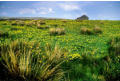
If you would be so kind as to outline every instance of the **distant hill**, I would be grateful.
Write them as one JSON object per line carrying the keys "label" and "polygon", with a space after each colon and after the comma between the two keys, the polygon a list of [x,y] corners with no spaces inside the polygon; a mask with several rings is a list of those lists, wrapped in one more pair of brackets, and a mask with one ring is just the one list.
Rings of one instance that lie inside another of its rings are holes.
{"label": "distant hill", "polygon": [[47,19],[63,19],[61,18],[53,18],[41,17],[0,17],[0,20],[32,20],[30,19],[34,20]]}

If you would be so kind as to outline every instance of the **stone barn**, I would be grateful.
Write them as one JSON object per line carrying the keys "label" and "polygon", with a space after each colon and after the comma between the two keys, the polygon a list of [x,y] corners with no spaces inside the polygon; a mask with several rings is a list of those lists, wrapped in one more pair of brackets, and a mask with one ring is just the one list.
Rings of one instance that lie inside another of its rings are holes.
{"label": "stone barn", "polygon": [[89,17],[85,15],[81,15],[83,16],[77,18],[77,20],[89,20]]}

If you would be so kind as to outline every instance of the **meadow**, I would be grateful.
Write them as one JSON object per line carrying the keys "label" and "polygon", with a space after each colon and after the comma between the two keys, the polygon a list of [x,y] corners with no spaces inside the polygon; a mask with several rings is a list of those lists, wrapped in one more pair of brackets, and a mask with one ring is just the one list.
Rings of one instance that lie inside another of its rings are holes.
{"label": "meadow", "polygon": [[0,71],[1,69],[0,76],[1,80],[10,81],[21,81],[21,79],[25,81],[120,81],[119,76],[120,78],[120,25],[120,21],[100,20],[72,20],[56,19],[52,20],[46,19],[42,19],[40,20],[1,20],[0,23]]}

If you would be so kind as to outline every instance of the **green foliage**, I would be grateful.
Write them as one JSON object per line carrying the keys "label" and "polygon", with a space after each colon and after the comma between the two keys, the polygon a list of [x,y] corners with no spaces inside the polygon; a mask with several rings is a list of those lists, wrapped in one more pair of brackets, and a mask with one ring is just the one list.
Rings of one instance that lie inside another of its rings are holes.
{"label": "green foliage", "polygon": [[120,43],[120,38],[118,37],[114,38],[111,39],[113,40],[110,40],[109,44],[108,42],[109,46],[108,50],[109,54],[107,55],[105,61],[106,59],[105,64],[104,68],[103,73],[106,79],[106,81],[119,81],[120,74],[119,76],[120,72],[120,54],[119,56],[120,51],[119,53],[120,48],[119,45],[120,47],[119,41]]}
{"label": "green foliage", "polygon": [[[26,20],[24,21],[25,25],[24,26],[14,25],[10,25],[11,23],[15,23],[19,20],[3,21],[0,22],[0,30],[4,32],[6,31],[9,33],[10,37],[8,38],[0,37],[0,45],[2,45],[7,42],[7,43],[11,43],[12,40],[21,40],[23,39],[27,41],[27,42],[36,41],[40,43],[40,45],[36,43],[31,49],[31,58],[35,60],[30,61],[31,66],[31,74],[33,78],[30,80],[33,80],[37,76],[36,80],[40,80],[39,76],[42,77],[38,74],[40,70],[43,74],[45,72],[41,71],[45,67],[41,68],[42,63],[46,68],[48,63],[46,63],[48,58],[50,58],[45,54],[50,53],[54,51],[46,51],[45,46],[48,50],[52,50],[56,49],[54,48],[56,44],[59,45],[60,48],[65,49],[66,49],[69,54],[60,56],[65,56],[65,60],[67,57],[67,59],[63,65],[58,68],[63,69],[59,71],[67,71],[70,73],[65,73],[65,78],[69,78],[65,80],[68,81],[115,81],[119,81],[119,73],[120,75],[119,69],[120,65],[119,60],[119,50],[115,50],[120,48],[119,47],[119,42],[115,42],[119,39],[114,39],[114,41],[110,42],[109,42],[111,38],[118,37],[120,36],[120,21],[116,21],[98,20],[86,20],[82,21],[70,20],[57,20],[59,19],[53,20],[49,20],[45,19],[47,20]],[[88,29],[86,29],[82,30],[88,33],[86,33],[85,34],[87,35],[81,34],[79,33],[81,33],[80,29],[84,27]],[[45,27],[49,26],[52,28],[46,29],[48,28],[42,29],[37,29],[38,25],[44,28]],[[65,33],[64,35],[61,35],[59,29],[63,28]],[[46,46],[46,42],[51,44],[50,49],[47,48],[50,48]],[[45,24],[40,25],[40,22],[45,22]],[[24,61],[24,57],[20,57],[22,58],[20,59]],[[3,25],[4,22],[8,24],[7,25]],[[15,31],[11,30],[13,27],[13,30],[15,26]],[[57,50],[58,54],[57,54],[59,57],[59,52]],[[47,59],[40,59],[44,57]],[[95,26],[99,27],[100,28],[95,28]],[[48,70],[44,71],[49,73]],[[27,78],[28,80],[30,76],[28,76]],[[35,47],[37,46],[35,45],[39,46],[41,47]],[[51,35],[55,35],[56,36],[51,36]],[[57,31],[56,33],[56,29],[58,29]],[[37,70],[33,69],[37,68]],[[26,25],[29,24],[30,22],[30,25]],[[53,65],[51,66],[54,66],[54,62]],[[24,75],[25,77],[26,78],[26,75]],[[53,28],[53,30],[50,29]],[[23,65],[22,62],[21,65]],[[42,68],[41,69],[41,70],[38,69]],[[51,30],[52,32],[49,31]],[[55,65],[57,64],[56,62]]]}

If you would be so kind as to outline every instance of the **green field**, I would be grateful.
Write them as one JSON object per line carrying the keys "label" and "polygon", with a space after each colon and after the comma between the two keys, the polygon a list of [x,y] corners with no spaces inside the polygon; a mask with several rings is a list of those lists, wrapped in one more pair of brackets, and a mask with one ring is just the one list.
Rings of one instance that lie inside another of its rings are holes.
{"label": "green field", "polygon": [[[62,81],[120,81],[119,77],[120,75],[120,64],[119,60],[120,58],[120,54],[117,55],[116,56],[114,51],[112,51],[113,56],[109,53],[110,43],[109,45],[110,40],[114,39],[115,38],[119,38],[120,36],[120,21],[97,20],[85,20],[81,21],[71,20],[58,20],[60,19],[54,20],[49,20],[45,19],[47,20],[23,20],[25,21],[19,20],[12,20],[0,21],[0,44],[1,46],[5,44],[5,43],[9,44],[15,40],[19,40],[29,42],[34,42],[32,43],[38,42],[40,43],[40,47],[46,47],[47,44],[51,45],[52,49],[53,48],[57,45],[58,47],[67,51],[67,56],[71,59],[66,61],[62,64],[61,65],[62,68],[65,72],[65,78],[67,79]],[[52,28],[56,29],[57,28],[63,28],[65,33],[61,35],[56,35],[58,34],[52,35],[50,33],[50,29]],[[82,34],[81,32],[81,28],[87,28],[91,30],[92,34]],[[99,27],[101,29],[102,33],[95,33],[94,30],[95,27]],[[36,23],[31,25],[32,24],[26,25],[31,22],[42,22],[44,23],[39,25],[41,26],[39,28],[38,25]],[[12,25],[13,22],[18,23],[16,22],[21,22],[20,21],[24,22],[22,26],[20,23],[19,23],[16,25]],[[7,33],[7,37],[6,34],[2,35],[3,33]],[[120,47],[120,43],[119,42],[118,47]],[[42,53],[44,52],[42,49]],[[105,60],[107,57],[107,61]],[[120,50],[120,48],[117,49]],[[108,59],[109,56],[109,61]],[[2,62],[2,57],[1,60]]]}

